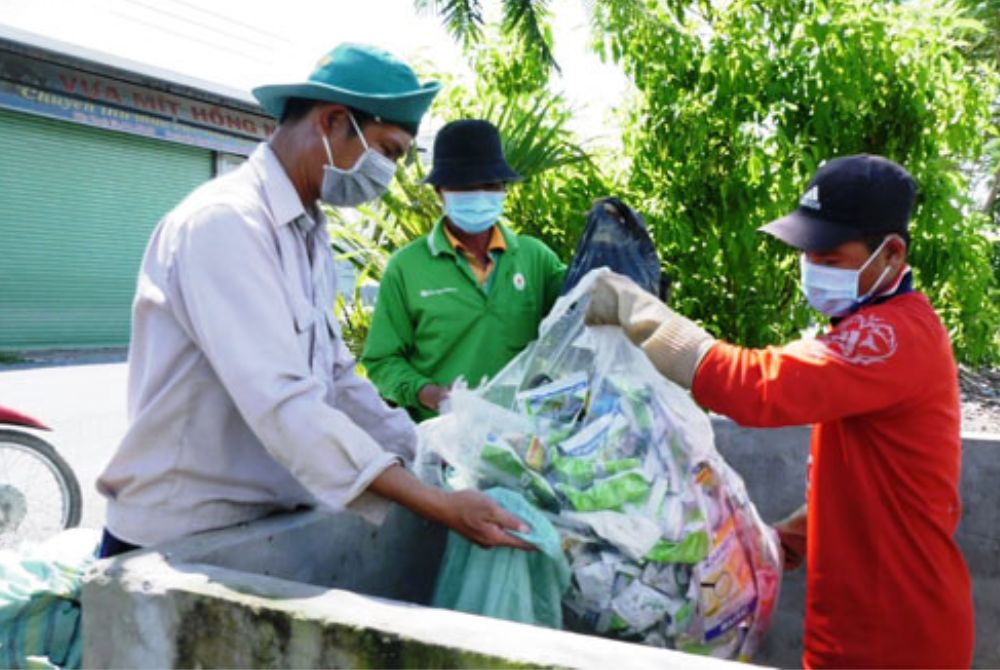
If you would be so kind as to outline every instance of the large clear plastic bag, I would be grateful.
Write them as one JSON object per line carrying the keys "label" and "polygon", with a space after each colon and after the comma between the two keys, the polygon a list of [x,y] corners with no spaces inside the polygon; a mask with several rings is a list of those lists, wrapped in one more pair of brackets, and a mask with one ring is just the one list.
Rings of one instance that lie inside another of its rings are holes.
{"label": "large clear plastic bag", "polygon": [[583,325],[587,296],[596,277],[607,270],[589,272],[568,296],[561,298],[540,327],[539,338],[480,389],[455,388],[441,417],[420,425],[421,451],[419,460],[424,477],[454,488],[506,487],[517,491],[546,513],[558,530],[572,571],[572,583],[563,601],[567,628],[724,658],[750,659],[767,629],[778,595],[781,571],[778,543],[774,531],[762,522],[739,477],[716,451],[710,422],[685,391],[658,374],[641,350],[616,327]]}

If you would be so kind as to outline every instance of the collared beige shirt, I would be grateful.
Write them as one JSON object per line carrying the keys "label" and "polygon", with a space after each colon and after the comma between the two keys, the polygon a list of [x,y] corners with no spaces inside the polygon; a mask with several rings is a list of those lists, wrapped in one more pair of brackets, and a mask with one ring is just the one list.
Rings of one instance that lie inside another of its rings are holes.
{"label": "collared beige shirt", "polygon": [[267,145],[262,143],[241,167],[196,189],[156,226],[142,262],[134,301],[128,375],[128,432],[96,485],[108,499],[107,529],[124,541],[148,545],[305,505],[321,504],[333,509],[351,506],[378,517],[386,501],[364,491],[374,478],[395,462],[412,459],[416,438],[413,424],[404,411],[387,407],[370,383],[356,376],[332,309],[336,292],[334,264],[325,221],[318,209],[307,212],[279,160]]}

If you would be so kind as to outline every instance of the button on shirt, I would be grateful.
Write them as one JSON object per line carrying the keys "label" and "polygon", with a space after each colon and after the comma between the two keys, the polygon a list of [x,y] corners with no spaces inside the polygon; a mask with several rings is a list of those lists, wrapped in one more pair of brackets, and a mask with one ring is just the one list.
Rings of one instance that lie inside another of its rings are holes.
{"label": "button on shirt", "polygon": [[320,504],[338,510],[348,505],[375,520],[383,514],[387,502],[364,489],[391,464],[412,458],[416,436],[406,412],[388,407],[369,383],[356,376],[332,310],[336,290],[334,265],[324,218],[317,208],[307,212],[276,155],[263,143],[240,168],[197,189],[157,225],[143,259],[133,308],[128,387],[129,430],[97,484],[108,500],[107,528],[119,538],[143,546],[305,505]]}

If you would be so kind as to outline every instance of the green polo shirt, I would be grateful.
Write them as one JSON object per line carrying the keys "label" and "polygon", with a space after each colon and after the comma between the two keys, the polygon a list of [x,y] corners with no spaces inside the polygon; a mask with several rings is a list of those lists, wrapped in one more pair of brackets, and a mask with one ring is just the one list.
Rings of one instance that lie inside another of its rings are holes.
{"label": "green polo shirt", "polygon": [[393,254],[385,268],[362,360],[372,381],[385,398],[406,409],[418,421],[435,415],[420,404],[417,396],[421,388],[429,383],[447,386],[461,376],[473,387],[494,375],[536,337],[538,326],[559,294],[566,268],[550,248],[535,238],[517,235],[498,223],[508,248],[496,254],[496,265],[485,285],[480,285],[464,257],[448,242],[441,219],[430,232]]}

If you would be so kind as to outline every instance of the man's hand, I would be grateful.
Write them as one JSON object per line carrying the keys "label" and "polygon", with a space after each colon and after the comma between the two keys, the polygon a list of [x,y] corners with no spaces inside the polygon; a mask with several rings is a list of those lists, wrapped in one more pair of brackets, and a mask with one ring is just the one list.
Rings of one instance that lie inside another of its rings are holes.
{"label": "man's hand", "polygon": [[508,533],[508,530],[527,532],[531,529],[519,519],[504,509],[490,497],[477,491],[466,490],[448,493],[445,516],[442,522],[456,532],[483,547],[509,547],[526,550],[535,550],[534,546]]}
{"label": "man's hand", "polygon": [[712,336],[695,323],[678,314],[626,277],[612,272],[598,276],[591,291],[586,320],[589,325],[619,325],[630,340],[641,347],[655,367],[667,378],[685,388],[690,388],[697,368],[703,356],[715,342]]}
{"label": "man's hand", "polygon": [[425,384],[418,392],[418,401],[427,408],[434,411],[439,411],[441,403],[448,395],[450,388],[439,386],[435,384]]}
{"label": "man's hand", "polygon": [[483,547],[502,546],[534,551],[534,546],[508,534],[507,529],[527,533],[530,529],[523,522],[505,510],[491,498],[479,492],[473,491],[448,492],[425,485],[401,465],[393,465],[376,477],[368,487],[369,491],[402,505],[426,519],[440,523]]}
{"label": "man's hand", "polygon": [[782,521],[774,525],[774,529],[778,534],[784,559],[784,571],[790,571],[797,569],[802,563],[806,554],[806,533],[807,525],[806,506],[804,506]]}

